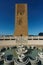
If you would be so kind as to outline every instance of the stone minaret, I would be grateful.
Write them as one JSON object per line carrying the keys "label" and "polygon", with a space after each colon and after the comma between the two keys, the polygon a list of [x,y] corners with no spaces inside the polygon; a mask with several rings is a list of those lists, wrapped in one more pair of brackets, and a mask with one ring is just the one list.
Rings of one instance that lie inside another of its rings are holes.
{"label": "stone minaret", "polygon": [[28,34],[28,21],[27,17],[28,19],[27,14],[27,4],[16,4],[15,7],[15,29],[14,36],[27,36]]}

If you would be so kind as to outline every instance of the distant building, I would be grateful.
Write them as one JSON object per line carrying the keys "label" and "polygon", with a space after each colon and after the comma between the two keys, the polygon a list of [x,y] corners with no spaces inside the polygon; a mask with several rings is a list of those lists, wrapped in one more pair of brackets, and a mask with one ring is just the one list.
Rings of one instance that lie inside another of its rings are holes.
{"label": "distant building", "polygon": [[42,36],[43,36],[43,32],[41,32],[37,35]]}

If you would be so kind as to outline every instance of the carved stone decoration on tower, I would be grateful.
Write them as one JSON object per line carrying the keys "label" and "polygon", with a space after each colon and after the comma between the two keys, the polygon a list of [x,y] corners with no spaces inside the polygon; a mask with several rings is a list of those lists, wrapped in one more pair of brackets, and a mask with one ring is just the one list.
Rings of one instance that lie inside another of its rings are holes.
{"label": "carved stone decoration on tower", "polygon": [[28,24],[27,20],[28,22],[27,15],[27,4],[16,4],[15,9],[15,31],[14,36],[27,36],[28,34]]}

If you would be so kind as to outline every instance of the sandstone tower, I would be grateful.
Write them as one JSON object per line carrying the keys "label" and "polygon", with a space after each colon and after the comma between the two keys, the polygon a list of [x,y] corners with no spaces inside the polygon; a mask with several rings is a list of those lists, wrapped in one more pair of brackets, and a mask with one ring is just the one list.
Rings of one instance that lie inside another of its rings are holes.
{"label": "sandstone tower", "polygon": [[15,31],[14,36],[27,36],[28,34],[28,24],[27,19],[28,21],[27,16],[27,4],[16,4],[15,7]]}

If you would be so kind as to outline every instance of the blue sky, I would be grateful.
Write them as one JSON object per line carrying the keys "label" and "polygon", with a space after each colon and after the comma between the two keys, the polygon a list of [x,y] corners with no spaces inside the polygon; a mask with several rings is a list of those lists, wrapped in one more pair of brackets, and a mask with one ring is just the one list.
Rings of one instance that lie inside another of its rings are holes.
{"label": "blue sky", "polygon": [[14,32],[15,23],[14,25],[15,19],[15,4],[18,3],[27,3],[28,5],[28,34],[34,35],[38,35],[38,33],[43,32],[43,0],[0,0],[0,35],[6,35],[6,34],[8,35],[12,35]]}

